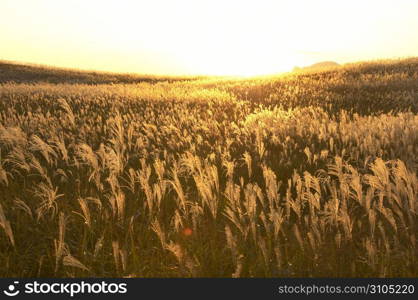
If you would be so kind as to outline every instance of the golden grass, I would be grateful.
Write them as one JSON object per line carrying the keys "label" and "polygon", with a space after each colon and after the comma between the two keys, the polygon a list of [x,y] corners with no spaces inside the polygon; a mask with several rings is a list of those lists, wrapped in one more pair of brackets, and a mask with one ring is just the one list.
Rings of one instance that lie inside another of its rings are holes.
{"label": "golden grass", "polygon": [[418,190],[417,168],[418,146],[418,60],[412,59],[404,61],[351,65],[333,70],[240,80],[212,79],[152,83],[87,85],[83,84],[7,83],[0,85],[0,246],[0,276],[45,276],[68,277],[93,276],[186,277],[377,276],[417,276]]}

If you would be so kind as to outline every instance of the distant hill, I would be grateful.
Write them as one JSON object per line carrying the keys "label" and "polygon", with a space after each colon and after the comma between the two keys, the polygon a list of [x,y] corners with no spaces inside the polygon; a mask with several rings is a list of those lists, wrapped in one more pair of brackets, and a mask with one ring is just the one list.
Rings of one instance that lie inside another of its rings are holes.
{"label": "distant hill", "polygon": [[201,77],[184,77],[148,75],[112,73],[110,72],[90,71],[52,67],[39,65],[20,64],[12,62],[0,61],[0,83],[10,82],[23,83],[45,82],[52,83],[73,83],[90,84],[131,83],[169,81],[171,82],[176,81],[196,79]]}
{"label": "distant hill", "polygon": [[337,67],[341,65],[333,61],[322,61],[324,62],[320,62],[304,67],[294,67],[293,71],[310,70],[319,70],[328,68],[333,67]]}

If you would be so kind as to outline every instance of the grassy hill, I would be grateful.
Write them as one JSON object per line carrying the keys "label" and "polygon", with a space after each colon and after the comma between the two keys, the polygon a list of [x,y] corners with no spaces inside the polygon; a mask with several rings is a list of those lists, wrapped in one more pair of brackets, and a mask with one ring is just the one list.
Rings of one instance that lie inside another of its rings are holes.
{"label": "grassy hill", "polygon": [[302,67],[297,67],[299,66],[294,67],[293,71],[296,72],[304,70],[304,71],[309,70],[317,71],[323,69],[327,69],[334,68],[339,66],[341,65],[337,63],[332,61],[322,61],[324,62],[319,62],[308,66]]}
{"label": "grassy hill", "polygon": [[128,84],[144,82],[154,83],[160,81],[174,81],[195,79],[200,78],[195,76],[186,77],[145,75],[110,73],[111,72],[88,71],[42,66],[12,63],[4,61],[0,61],[0,83],[10,82],[23,83],[45,82],[57,84],[58,83],[100,84],[121,83]]}
{"label": "grassy hill", "polygon": [[2,67],[0,89],[0,266],[0,277],[87,277],[91,276],[190,277],[418,277],[418,58],[402,60],[369,62],[346,65],[333,69],[241,79],[221,78],[199,78],[195,80],[145,80],[117,75],[65,71],[19,66]]}

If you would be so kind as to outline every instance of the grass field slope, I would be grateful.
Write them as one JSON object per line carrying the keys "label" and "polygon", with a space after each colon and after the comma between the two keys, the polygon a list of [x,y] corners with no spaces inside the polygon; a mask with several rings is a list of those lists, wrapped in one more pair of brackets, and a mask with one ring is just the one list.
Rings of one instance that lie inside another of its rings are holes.
{"label": "grass field slope", "polygon": [[5,61],[0,61],[0,83],[12,82],[21,83],[33,83],[37,82],[60,83],[76,83],[94,85],[100,84],[135,83],[146,82],[153,83],[161,81],[167,81],[171,82],[176,81],[197,79],[203,76],[182,76],[184,77],[150,75],[124,74],[106,72],[86,71],[58,68],[48,66],[38,65],[21,64]]}
{"label": "grass field slope", "polygon": [[53,69],[0,63],[0,277],[79,277],[102,276],[155,277],[418,277],[418,58],[402,59],[351,64],[328,69],[302,71],[274,76],[239,79],[223,78],[183,78],[171,79]]}

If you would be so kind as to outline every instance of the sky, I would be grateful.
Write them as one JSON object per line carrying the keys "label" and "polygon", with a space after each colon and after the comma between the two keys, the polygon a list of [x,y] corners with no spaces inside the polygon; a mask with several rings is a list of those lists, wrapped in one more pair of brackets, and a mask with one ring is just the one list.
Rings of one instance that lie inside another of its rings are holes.
{"label": "sky", "polygon": [[348,1],[308,0],[149,0],[145,1],[111,0],[0,0],[0,59],[82,69],[153,74],[185,75],[191,74],[236,75],[256,75],[277,73],[291,70],[295,66],[302,66],[326,60],[340,63],[387,58],[398,58],[418,56],[418,0],[352,0]]}

